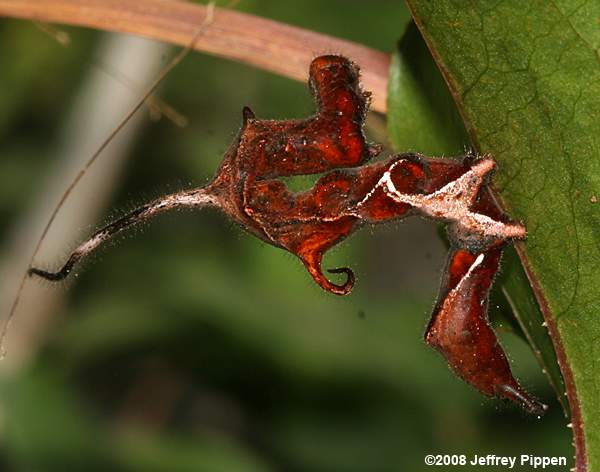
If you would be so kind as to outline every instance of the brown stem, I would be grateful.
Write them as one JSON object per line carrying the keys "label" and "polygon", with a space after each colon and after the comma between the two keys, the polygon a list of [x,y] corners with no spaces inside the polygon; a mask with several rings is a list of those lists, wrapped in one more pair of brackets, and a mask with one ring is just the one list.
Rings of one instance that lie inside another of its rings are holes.
{"label": "brown stem", "polygon": [[[197,50],[243,62],[296,80],[305,81],[309,64],[314,57],[326,53],[334,53],[346,55],[361,66],[363,86],[373,93],[372,109],[385,113],[387,80],[390,59],[389,55],[356,43],[328,36],[252,15],[216,7],[213,21],[195,45]],[[188,45],[206,15],[206,6],[175,0],[44,0],[0,0],[0,16],[9,16],[51,23],[60,23],[94,28],[109,31],[129,33],[179,45]]]}

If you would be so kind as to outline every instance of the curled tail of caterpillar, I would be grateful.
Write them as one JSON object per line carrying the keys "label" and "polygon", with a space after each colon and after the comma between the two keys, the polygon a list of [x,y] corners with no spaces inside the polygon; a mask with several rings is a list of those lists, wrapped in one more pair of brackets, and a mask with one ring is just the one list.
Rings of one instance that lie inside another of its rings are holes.
{"label": "curled tail of caterpillar", "polygon": [[64,265],[57,272],[52,272],[33,267],[28,269],[28,276],[36,275],[50,281],[62,281],[71,273],[75,265],[84,259],[105,242],[109,240],[117,234],[128,228],[147,221],[160,214],[171,210],[184,208],[195,209],[217,205],[217,200],[202,188],[187,191],[179,192],[155,200],[134,210],[128,214],[94,233],[89,239],[78,246],[71,254]]}

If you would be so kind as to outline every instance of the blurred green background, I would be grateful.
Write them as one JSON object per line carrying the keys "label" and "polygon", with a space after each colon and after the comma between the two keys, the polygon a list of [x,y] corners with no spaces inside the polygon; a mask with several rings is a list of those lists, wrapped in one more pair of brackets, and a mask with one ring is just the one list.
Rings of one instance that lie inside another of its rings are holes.
{"label": "blurred green background", "polygon": [[[425,471],[424,454],[472,454],[572,456],[570,433],[554,394],[524,340],[500,328],[503,342],[524,385],[552,407],[544,419],[531,418],[512,406],[486,399],[451,374],[442,358],[423,343],[422,336],[434,302],[445,250],[435,225],[419,220],[363,230],[327,257],[326,266],[350,265],[359,276],[355,291],[344,299],[324,293],[314,284],[296,259],[247,235],[215,212],[169,214],[104,250],[78,274],[77,282],[56,287],[32,281],[40,297],[55,297],[44,317],[41,334],[17,339],[29,354],[11,362],[11,350],[3,361],[12,367],[0,371],[0,471],[111,470],[136,471]],[[163,82],[158,95],[190,121],[183,129],[166,119],[151,120],[146,108],[121,170],[107,181],[107,207],[87,225],[75,228],[55,254],[39,261],[54,268],[77,242],[109,219],[161,193],[204,183],[212,175],[240,123],[242,105],[250,105],[260,118],[306,117],[314,109],[306,86],[236,63],[194,53]],[[107,35],[86,30],[61,27],[72,39],[66,48],[32,22],[1,19],[0,28],[0,264],[7,279],[26,269],[9,264],[22,237],[17,229],[39,201],[56,202],[42,191],[52,169],[70,179],[74,171],[61,171],[61,153],[69,141],[63,131],[83,85],[94,74],[106,75],[111,66],[97,53]],[[293,2],[242,0],[236,8],[392,52],[410,17],[402,2],[317,1]],[[48,303],[26,291],[24,304],[32,307],[31,324]],[[369,131],[374,140],[385,139],[385,117],[372,116]],[[131,94],[134,99],[152,78],[147,76]],[[2,309],[9,303],[9,290],[3,291]],[[118,120],[98,132],[105,137]]]}

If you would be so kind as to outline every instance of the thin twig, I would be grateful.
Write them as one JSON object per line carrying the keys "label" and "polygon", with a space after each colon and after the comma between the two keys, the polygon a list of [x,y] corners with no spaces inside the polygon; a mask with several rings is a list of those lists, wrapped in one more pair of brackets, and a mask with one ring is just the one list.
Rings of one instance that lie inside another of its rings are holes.
{"label": "thin twig", "polygon": [[61,45],[66,47],[70,45],[71,41],[70,35],[66,32],[47,24],[37,21],[33,21],[34,24],[38,29],[51,37]]}
{"label": "thin twig", "polygon": [[207,26],[214,20],[214,4],[210,3],[206,8],[204,18],[192,39],[186,47],[182,49],[162,71],[134,106],[108,136],[79,172],[62,195],[43,230],[29,261],[28,267],[22,277],[14,300],[8,315],[4,322],[0,336],[0,357],[4,357],[5,353],[4,344],[8,329],[18,307],[21,295],[30,270],[51,226],[60,210],[73,190],[82,178],[114,138],[124,127],[144,104],[164,79],[186,56],[194,48],[195,44],[205,31]]}

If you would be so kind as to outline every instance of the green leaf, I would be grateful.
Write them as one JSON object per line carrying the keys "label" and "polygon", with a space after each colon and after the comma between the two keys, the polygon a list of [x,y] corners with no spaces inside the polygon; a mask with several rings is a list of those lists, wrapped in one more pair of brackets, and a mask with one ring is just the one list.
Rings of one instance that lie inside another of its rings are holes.
{"label": "green leaf", "polygon": [[598,470],[600,466],[600,377],[598,361],[600,357],[600,324],[598,320],[600,304],[600,243],[600,206],[597,202],[600,191],[600,75],[598,46],[600,42],[600,3],[592,1],[521,2],[516,0],[491,3],[440,0],[436,2],[409,0],[413,16],[449,85],[473,142],[480,151],[493,153],[500,164],[495,186],[509,212],[526,223],[529,233],[527,242],[518,248],[555,345],[565,380],[573,418],[578,470]]}
{"label": "green leaf", "polygon": [[398,152],[414,151],[429,155],[462,155],[469,142],[462,120],[443,80],[417,28],[411,22],[392,57],[388,90],[388,132],[394,148]]}
{"label": "green leaf", "polygon": [[[451,95],[421,35],[412,23],[408,28],[392,60],[390,75],[388,99],[388,124],[390,136],[396,151],[417,150],[429,155],[456,155],[462,152],[469,141],[466,131]],[[531,346],[535,355],[554,388],[564,411],[568,412],[564,383],[551,340],[543,323],[543,318],[521,265],[513,251],[509,250],[504,258],[501,275],[494,288],[491,305],[496,308],[489,313],[495,326],[502,321],[502,329],[507,329],[524,338]]]}

